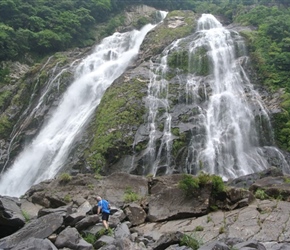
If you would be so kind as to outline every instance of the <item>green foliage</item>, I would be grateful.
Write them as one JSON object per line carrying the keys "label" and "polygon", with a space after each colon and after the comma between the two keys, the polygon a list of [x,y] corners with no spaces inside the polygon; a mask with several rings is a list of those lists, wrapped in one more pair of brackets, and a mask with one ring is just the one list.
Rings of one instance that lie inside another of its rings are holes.
{"label": "green foliage", "polygon": [[182,179],[178,184],[178,187],[186,192],[187,195],[193,195],[193,192],[200,187],[210,183],[212,184],[212,193],[214,197],[218,196],[221,193],[225,191],[225,185],[221,177],[215,175],[211,175],[202,171],[201,171],[197,177],[191,176],[193,175],[183,174]]}
{"label": "green foliage", "polygon": [[284,108],[284,112],[278,114],[274,114],[273,118],[274,124],[275,136],[278,146],[286,150],[290,151],[290,124],[289,119],[290,105],[289,101],[290,85],[290,53],[290,41],[289,37],[290,33],[290,9],[283,6],[279,6],[256,5],[255,7],[248,9],[244,9],[235,17],[235,21],[248,25],[253,25],[257,27],[257,30],[245,35],[248,42],[250,54],[256,71],[261,82],[265,84],[269,89],[274,91],[280,88],[284,88],[285,92],[281,106]]}
{"label": "green foliage", "polygon": [[184,234],[182,238],[181,237],[180,245],[183,246],[187,246],[194,250],[200,249],[199,248],[202,244],[201,240],[197,239],[196,240],[196,236],[192,234],[190,235]]}
{"label": "green foliage", "polygon": [[211,216],[208,215],[207,218],[207,223],[212,222],[213,221]]}
{"label": "green foliage", "polygon": [[136,24],[135,25],[137,29],[140,29],[144,26],[149,23],[149,22],[148,18],[147,18],[143,16],[142,17],[138,19]]}
{"label": "green foliage", "polygon": [[186,133],[179,133],[179,129],[178,131],[178,138],[174,139],[173,143],[172,154],[175,156],[177,156],[180,151],[182,151],[183,148],[186,147],[187,143],[188,136],[187,138]]}
{"label": "green foliage", "polygon": [[87,233],[82,236],[85,241],[91,244],[94,244],[96,242],[97,238],[94,234],[91,233]]}
{"label": "green foliage", "polygon": [[190,73],[194,73],[197,75],[199,75],[204,76],[209,74],[210,72],[210,68],[209,61],[207,56],[207,52],[206,48],[202,47],[198,47],[194,52],[190,54],[189,65],[189,71]]}
{"label": "green foliage", "polygon": [[205,229],[203,227],[199,225],[200,226],[196,226],[194,230],[195,231],[203,231]]}
{"label": "green foliage", "polygon": [[172,68],[181,70],[184,72],[188,72],[188,70],[189,64],[188,66],[189,58],[188,51],[184,50],[180,50],[182,51],[175,51],[170,54],[169,53],[168,60],[168,66]]}
{"label": "green foliage", "polygon": [[199,188],[199,179],[194,177],[194,176],[187,174],[183,174],[182,179],[179,181],[178,186],[181,189],[185,191],[187,196],[193,195],[193,192],[197,189]]}
{"label": "green foliage", "polygon": [[124,25],[125,21],[125,17],[122,15],[118,15],[110,19],[104,30],[102,32],[102,36],[107,36],[115,32],[117,27],[121,27],[120,26]]}
{"label": "green foliage", "polygon": [[26,222],[29,222],[30,221],[30,217],[28,213],[26,212],[28,211],[22,210],[21,211],[21,212],[23,216],[24,217]]}
{"label": "green foliage", "polygon": [[4,82],[6,77],[9,75],[10,71],[8,67],[4,67],[6,68],[0,68],[0,86],[4,85],[6,83]]}
{"label": "green foliage", "polygon": [[0,138],[7,138],[11,132],[12,130],[12,125],[8,118],[5,114],[2,114],[0,117]]}
{"label": "green foliage", "polygon": [[223,226],[219,228],[219,234],[222,234],[226,232],[225,227]]}
{"label": "green foliage", "polygon": [[98,107],[97,114],[94,126],[91,128],[94,135],[94,139],[90,148],[86,155],[87,160],[93,168],[100,169],[108,163],[113,163],[119,159],[121,155],[132,150],[132,146],[134,139],[131,135],[132,133],[131,128],[133,123],[136,127],[143,123],[143,116],[145,113],[145,108],[137,100],[141,100],[147,93],[139,90],[143,88],[147,88],[146,82],[139,79],[131,79],[131,80],[115,87],[107,90],[102,99],[102,101]]}
{"label": "green foliage", "polygon": [[134,191],[133,192],[131,187],[127,187],[125,191],[124,198],[123,196],[123,201],[127,203],[132,202],[138,201],[140,200],[140,196],[136,193]]}
{"label": "green foliage", "polygon": [[225,185],[221,177],[219,176],[213,175],[212,178],[213,191],[213,195],[216,196],[221,193],[225,191]]}
{"label": "green foliage", "polygon": [[211,212],[212,210],[213,212],[218,210],[218,207],[215,205],[211,205],[210,208]]}
{"label": "green foliage", "polygon": [[185,50],[180,50],[172,52],[168,57],[168,65],[172,68],[181,70],[185,73],[194,73],[197,75],[201,75],[205,76],[205,75],[209,74],[210,68],[208,59],[207,54],[207,50],[203,47],[199,47],[191,53],[189,51]]}
{"label": "green foliage", "polygon": [[0,106],[3,107],[5,106],[5,102],[10,99],[10,98],[12,94],[12,92],[8,90],[5,91],[1,92],[0,93]]}
{"label": "green foliage", "polygon": [[68,203],[69,201],[70,203],[72,199],[70,195],[68,194],[67,193],[64,197],[64,201]]}
{"label": "green foliage", "polygon": [[68,173],[62,173],[59,177],[60,182],[65,183],[69,182],[72,178],[72,176]]}
{"label": "green foliage", "polygon": [[64,1],[53,1],[53,5],[51,1],[30,1],[18,0],[14,1],[6,0],[0,1],[0,60],[5,60],[18,58],[22,55],[28,52],[38,53],[42,55],[68,48],[79,46],[79,47],[91,45],[94,41],[94,32],[96,23],[105,22],[113,15],[125,8],[125,4],[113,5],[111,0],[104,0],[92,1],[88,0],[80,1],[74,1],[70,0]]}
{"label": "green foliage", "polygon": [[209,174],[202,171],[200,171],[198,175],[199,183],[201,185],[205,185],[211,182],[213,177]]}
{"label": "green foliage", "polygon": [[269,197],[265,192],[265,191],[261,189],[257,189],[255,193],[255,197],[262,200],[268,199]]}
{"label": "green foliage", "polygon": [[106,235],[113,236],[113,231],[110,227],[108,230],[108,233],[106,233],[106,229],[104,228],[103,228],[102,229],[98,231],[96,235],[96,239],[99,239],[101,236]]}

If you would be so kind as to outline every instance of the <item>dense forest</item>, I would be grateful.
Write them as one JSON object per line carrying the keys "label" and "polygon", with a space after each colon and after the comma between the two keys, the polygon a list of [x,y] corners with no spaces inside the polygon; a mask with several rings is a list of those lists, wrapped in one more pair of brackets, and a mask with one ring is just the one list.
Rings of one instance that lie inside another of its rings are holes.
{"label": "dense forest", "polygon": [[[122,25],[124,19],[120,13],[129,6],[140,4],[144,4],[164,10],[185,9],[192,10],[197,13],[210,13],[226,17],[229,23],[234,22],[253,27],[255,31],[242,33],[248,43],[249,52],[258,73],[259,82],[263,83],[269,89],[274,91],[280,88],[286,88],[282,105],[285,113],[279,113],[274,120],[275,133],[278,146],[290,152],[290,31],[290,0],[284,0],[161,0],[50,0],[0,0],[0,61],[15,60],[24,61],[27,55],[37,61],[53,53],[71,48],[89,46],[106,36],[112,34],[118,26]],[[9,69],[0,64],[0,86],[7,84],[6,77],[9,73]],[[2,92],[0,96],[0,101],[5,97]],[[101,25],[102,29],[96,29]]]}

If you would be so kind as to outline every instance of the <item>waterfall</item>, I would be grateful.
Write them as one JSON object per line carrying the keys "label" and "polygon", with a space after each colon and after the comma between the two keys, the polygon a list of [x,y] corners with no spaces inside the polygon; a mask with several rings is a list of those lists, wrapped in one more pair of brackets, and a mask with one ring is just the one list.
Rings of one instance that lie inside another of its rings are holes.
{"label": "waterfall", "polygon": [[[145,36],[155,25],[148,24],[139,31],[135,30],[127,33],[115,33],[111,36],[104,39],[95,49],[93,53],[82,61],[78,66],[75,73],[75,80],[64,94],[59,105],[50,118],[30,144],[26,146],[9,169],[1,175],[0,184],[0,195],[19,196],[23,194],[33,185],[47,179],[53,178],[63,167],[73,145],[76,137],[81,134],[93,113],[100,102],[105,91],[112,83],[117,78],[123,73],[132,60],[137,55],[140,46]],[[164,18],[163,11],[161,16]]]}
{"label": "waterfall", "polygon": [[[258,93],[253,88],[242,66],[247,58],[244,43],[238,33],[230,31],[223,27],[214,16],[204,13],[198,22],[198,27],[195,40],[189,46],[190,54],[193,55],[199,52],[200,50],[205,49],[208,66],[210,75],[207,79],[208,87],[200,86],[201,81],[196,81],[197,88],[202,88],[205,95],[205,108],[199,106],[201,114],[200,124],[200,128],[205,131],[205,137],[201,141],[194,135],[190,143],[190,148],[187,158],[187,171],[196,173],[201,170],[223,176],[225,179],[232,178],[263,170],[271,166],[267,158],[267,154],[269,149],[268,145],[261,145],[260,138],[265,133],[271,134],[271,127],[267,113],[261,102]],[[257,116],[262,117],[266,122],[265,131],[257,131]],[[282,166],[288,169],[288,165],[283,157],[281,158],[274,147],[272,153],[276,151],[275,156],[280,159]],[[258,115],[253,112],[253,106],[260,111]],[[273,143],[273,138],[270,137],[269,143]]]}
{"label": "waterfall", "polygon": [[[248,59],[244,42],[242,38],[237,32],[228,30],[211,14],[203,14],[198,21],[197,30],[193,35],[176,41],[165,49],[159,59],[155,61],[150,71],[151,75],[146,105],[148,110],[147,122],[149,137],[144,159],[145,173],[156,175],[160,172],[164,174],[176,172],[182,172],[196,174],[200,171],[219,175],[226,179],[237,177],[266,169],[273,163],[273,158],[278,159],[278,165],[282,167],[285,172],[289,172],[289,167],[281,152],[273,146],[273,138],[270,120],[259,95],[254,89],[243,67]],[[176,143],[184,131],[187,137],[180,141],[181,146]],[[169,86],[179,92],[179,98],[171,91]],[[179,156],[172,149],[179,147]],[[174,69],[176,74],[173,79],[170,75]],[[174,95],[178,102],[172,101]],[[176,127],[180,133],[173,132]],[[186,62],[186,66],[181,64]]]}

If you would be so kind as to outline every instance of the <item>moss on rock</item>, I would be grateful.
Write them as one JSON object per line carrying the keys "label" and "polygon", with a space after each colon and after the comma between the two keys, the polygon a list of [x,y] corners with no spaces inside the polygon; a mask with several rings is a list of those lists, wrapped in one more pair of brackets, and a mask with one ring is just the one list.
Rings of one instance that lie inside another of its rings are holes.
{"label": "moss on rock", "polygon": [[147,88],[147,82],[140,79],[135,78],[121,84],[116,84],[109,88],[104,95],[96,113],[96,119],[91,129],[92,133],[94,136],[92,143],[89,149],[86,153],[86,159],[94,169],[100,169],[103,167],[114,163],[120,159],[122,155],[131,152],[135,133],[138,127],[143,121],[143,116],[145,112],[145,106],[140,104],[142,98],[147,94],[145,90],[141,92],[142,88]]}

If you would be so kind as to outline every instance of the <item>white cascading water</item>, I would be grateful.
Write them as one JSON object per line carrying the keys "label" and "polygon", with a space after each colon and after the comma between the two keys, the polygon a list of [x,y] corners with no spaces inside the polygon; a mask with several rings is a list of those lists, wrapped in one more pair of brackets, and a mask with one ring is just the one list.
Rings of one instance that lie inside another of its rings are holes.
{"label": "white cascading water", "polygon": [[[161,163],[167,167],[166,175],[169,173],[169,168],[170,164],[172,140],[171,129],[171,115],[169,114],[168,93],[168,83],[164,76],[166,72],[167,66],[167,55],[161,58],[161,63],[154,67],[151,61],[150,80],[148,88],[148,95],[146,100],[146,104],[148,107],[148,112],[147,123],[149,134],[149,139],[146,151],[146,161],[149,166],[144,168],[148,170],[143,174],[152,174],[155,176]],[[156,127],[156,120],[158,112],[161,108],[165,110],[164,116],[165,116],[164,126],[162,135],[158,135],[158,131]],[[162,152],[163,154],[165,150],[166,154],[166,162],[160,162]],[[156,154],[156,140],[160,138],[161,142]]]}
{"label": "white cascading water", "polygon": [[111,36],[104,39],[101,44],[96,47],[93,53],[82,61],[78,67],[75,76],[75,80],[65,93],[58,107],[30,145],[27,145],[23,152],[17,158],[14,164],[7,171],[2,174],[0,181],[0,194],[18,197],[26,192],[32,185],[54,177],[64,165],[76,137],[79,135],[100,102],[105,91],[112,83],[117,78],[123,73],[133,58],[137,55],[140,46],[145,36],[155,25],[148,24],[140,31],[135,31],[124,33],[116,33]]}
{"label": "white cascading water", "polygon": [[[241,65],[241,61],[247,57],[244,48],[244,43],[237,33],[233,34],[222,26],[215,17],[209,14],[203,14],[199,20],[196,39],[190,44],[190,53],[194,54],[199,48],[206,48],[209,63],[212,73],[206,81],[210,85],[207,89],[203,86],[206,102],[207,103],[206,110],[199,106],[200,110],[200,118],[198,122],[201,124],[200,128],[205,131],[205,141],[200,140],[198,132],[192,139],[186,167],[189,172],[196,172],[202,170],[207,172],[222,175],[225,179],[232,178],[263,170],[270,166],[265,156],[264,151],[265,147],[261,147],[259,141],[259,135],[256,130],[255,121],[255,115],[252,110],[248,101],[249,96],[266,119],[268,119],[267,113],[259,100],[259,96],[253,89]],[[205,82],[203,81],[189,79],[187,85],[188,91],[196,91]],[[237,50],[241,51],[242,55],[238,58],[236,55]],[[283,164],[287,165],[286,160]]]}
{"label": "white cascading water", "polygon": [[[247,60],[244,41],[237,32],[229,31],[211,14],[203,14],[198,21],[197,31],[191,36],[177,40],[167,47],[156,61],[151,62],[150,75],[146,105],[148,112],[147,119],[148,143],[143,155],[143,174],[151,174],[155,175],[170,174],[176,171],[195,174],[201,171],[222,176],[225,179],[234,178],[251,173],[263,170],[271,166],[266,155],[270,152],[272,156],[277,159],[285,172],[289,172],[289,167],[282,153],[273,146],[273,135],[271,140],[271,125],[267,112],[263,106],[259,95],[254,89],[242,66]],[[172,132],[177,127],[190,128],[190,141],[183,161],[176,163],[173,154],[174,141],[177,137]],[[188,73],[186,78],[184,71],[169,82],[167,73],[169,73],[168,58],[175,53],[180,54],[184,52],[188,55]],[[177,90],[180,96],[185,95],[185,100],[178,101],[180,111],[175,113],[176,106],[169,100],[169,96],[176,94],[169,91],[170,84],[175,85],[180,84]],[[257,117],[265,121],[264,127],[257,131]],[[266,143],[262,144],[261,135],[265,134],[264,128],[270,135],[265,137],[270,138]],[[185,126],[180,119],[180,114],[187,116],[187,110],[190,114]],[[208,67],[208,73],[195,73],[203,67]],[[258,110],[254,115],[253,109]],[[172,123],[173,113],[175,117]],[[202,62],[202,58],[206,63]]]}

